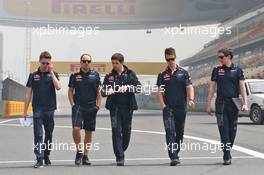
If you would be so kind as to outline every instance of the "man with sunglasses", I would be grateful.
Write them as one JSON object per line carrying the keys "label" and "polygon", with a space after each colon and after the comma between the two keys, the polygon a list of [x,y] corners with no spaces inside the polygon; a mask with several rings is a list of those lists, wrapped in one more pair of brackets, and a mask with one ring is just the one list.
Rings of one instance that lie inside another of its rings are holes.
{"label": "man with sunglasses", "polygon": [[111,61],[113,66],[113,68],[111,72],[105,76],[103,84],[102,95],[107,98],[105,106],[110,112],[112,131],[112,135],[113,147],[116,158],[117,166],[124,166],[125,157],[124,153],[127,149],[130,141],[131,135],[131,130],[133,111],[138,109],[137,102],[136,103],[135,93],[138,93],[140,91],[137,87],[141,85],[134,71],[130,70],[127,66],[124,65],[124,57],[121,53],[116,53],[111,57]]}
{"label": "man with sunglasses", "polygon": [[[170,165],[175,166],[180,163],[179,157],[178,155],[180,151],[181,144],[183,140],[184,131],[186,114],[187,110],[187,103],[193,109],[195,105],[194,98],[194,90],[192,84],[191,79],[187,71],[180,67],[176,63],[176,51],[172,48],[167,48],[165,51],[165,58],[167,63],[167,67],[164,71],[159,74],[157,80],[157,84],[159,88],[157,95],[162,109],[163,109],[163,120],[166,133],[166,142],[169,156],[171,160]],[[187,102],[187,96],[190,97]]]}
{"label": "man with sunglasses", "polygon": [[[54,112],[56,109],[56,93],[55,89],[60,91],[61,87],[61,83],[60,85],[58,74],[53,70],[53,66],[51,62],[51,56],[49,52],[45,51],[40,54],[39,61],[40,65],[37,71],[30,74],[28,80],[27,85],[27,89],[25,98],[24,113],[24,117],[27,118],[27,112],[29,104],[33,93],[32,107],[33,105],[33,116],[34,138],[34,152],[36,156],[37,161],[33,168],[43,168],[43,158],[46,166],[51,164],[49,157],[51,149],[52,137],[54,126]],[[44,126],[45,134],[44,144],[43,142],[43,131],[42,125]]]}
{"label": "man with sunglasses", "polygon": [[[211,100],[214,94],[217,85],[217,96],[215,104],[216,108],[216,115],[218,127],[221,139],[221,144],[224,154],[223,158],[224,162],[223,165],[230,165],[231,163],[232,157],[230,152],[235,140],[237,130],[237,126],[238,114],[239,110],[248,111],[248,103],[244,81],[245,80],[242,69],[236,66],[232,62],[233,54],[231,49],[223,48],[218,51],[218,57],[221,65],[214,68],[212,72],[211,81],[208,94],[208,98],[207,111],[209,115],[212,115],[211,108]],[[237,109],[237,108],[233,101],[233,98],[239,98],[239,92],[242,96],[244,104],[241,109]]]}
{"label": "man with sunglasses", "polygon": [[[92,134],[95,130],[96,124],[96,116],[99,109],[101,105],[101,101],[100,86],[101,85],[99,73],[93,70],[91,65],[92,59],[91,55],[87,54],[83,54],[80,59],[80,63],[81,67],[79,72],[75,73],[70,76],[69,84],[68,95],[69,100],[72,107],[72,114],[73,138],[76,145],[77,153],[76,152],[75,164],[78,165],[82,164],[85,165],[91,165],[91,162],[89,161],[88,154],[92,147]],[[81,140],[81,135],[80,130],[82,129],[86,130],[85,131],[84,143],[83,152],[80,144]]]}

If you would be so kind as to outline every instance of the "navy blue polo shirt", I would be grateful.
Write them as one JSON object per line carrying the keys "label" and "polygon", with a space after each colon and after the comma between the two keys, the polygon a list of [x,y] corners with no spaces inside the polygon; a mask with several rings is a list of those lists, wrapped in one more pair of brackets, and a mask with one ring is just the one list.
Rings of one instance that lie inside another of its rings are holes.
{"label": "navy blue polo shirt", "polygon": [[177,65],[176,71],[172,72],[170,68],[166,68],[166,70],[162,72],[158,75],[157,82],[158,87],[162,86],[165,90],[164,95],[164,101],[166,105],[172,109],[180,111],[186,111],[187,109],[187,92],[186,87],[192,84],[191,79],[188,72],[182,68],[178,66]]}
{"label": "navy blue polo shirt", "polygon": [[74,103],[77,105],[79,105],[84,108],[88,108],[96,106],[97,91],[99,87],[101,84],[100,77],[99,73],[93,70],[91,70],[85,73],[81,69],[80,72],[73,74],[70,76],[69,85],[68,84],[69,87],[74,89]]}
{"label": "navy blue polo shirt", "polygon": [[[55,110],[57,109],[56,94],[55,86],[54,86],[51,73],[49,72],[41,72],[39,68],[38,71],[34,72],[30,74],[26,85],[28,88],[32,88],[33,92],[32,106],[34,111],[37,110],[41,110],[50,111]],[[57,73],[54,73],[57,78],[59,79],[59,77]]]}
{"label": "navy blue polo shirt", "polygon": [[215,81],[217,84],[217,97],[230,98],[238,97],[240,92],[239,83],[240,80],[245,80],[242,69],[232,64],[231,67],[223,66],[219,66],[214,68],[212,72],[211,81]]}

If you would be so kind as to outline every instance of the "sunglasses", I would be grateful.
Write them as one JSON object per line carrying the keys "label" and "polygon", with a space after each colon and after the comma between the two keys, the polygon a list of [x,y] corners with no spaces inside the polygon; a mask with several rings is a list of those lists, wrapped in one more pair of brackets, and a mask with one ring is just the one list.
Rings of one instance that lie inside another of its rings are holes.
{"label": "sunglasses", "polygon": [[167,62],[174,61],[175,61],[175,58],[170,58],[166,59]]}
{"label": "sunglasses", "polygon": [[93,61],[89,60],[82,60],[82,63],[87,64],[89,64]]}
{"label": "sunglasses", "polygon": [[219,59],[222,59],[226,56],[218,56]]}
{"label": "sunglasses", "polygon": [[47,62],[41,62],[42,65],[49,65],[51,63]]}

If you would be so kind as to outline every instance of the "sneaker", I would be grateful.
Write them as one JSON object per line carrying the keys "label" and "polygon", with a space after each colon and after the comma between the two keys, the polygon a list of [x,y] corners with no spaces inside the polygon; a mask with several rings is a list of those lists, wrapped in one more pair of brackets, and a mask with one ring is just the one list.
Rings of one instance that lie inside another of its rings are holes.
{"label": "sneaker", "polygon": [[39,168],[43,168],[43,160],[42,159],[38,159],[35,165],[34,164],[34,168],[37,168],[35,169]]}
{"label": "sneaker", "polygon": [[45,156],[44,159],[44,161],[45,165],[50,166],[51,164],[51,160],[50,162],[49,156]]}
{"label": "sneaker", "polygon": [[232,163],[231,159],[227,159],[229,160],[224,160],[223,166],[224,165],[231,165]]}
{"label": "sneaker", "polygon": [[175,160],[171,160],[170,165],[171,166],[175,166],[179,164],[180,164],[180,160],[178,159],[173,159]]}
{"label": "sneaker", "polygon": [[80,165],[82,161],[83,155],[82,153],[78,152],[77,151],[75,161],[75,165]]}
{"label": "sneaker", "polygon": [[91,165],[91,161],[90,163],[89,159],[87,155],[84,155],[82,159],[82,164],[85,165]]}

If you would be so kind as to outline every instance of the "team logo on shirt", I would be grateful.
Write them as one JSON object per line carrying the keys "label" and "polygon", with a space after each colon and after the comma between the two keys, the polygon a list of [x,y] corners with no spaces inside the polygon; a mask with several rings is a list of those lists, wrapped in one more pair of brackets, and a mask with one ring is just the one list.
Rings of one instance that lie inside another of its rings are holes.
{"label": "team logo on shirt", "polygon": [[177,77],[181,78],[184,74],[177,74],[176,73]]}
{"label": "team logo on shirt", "polygon": [[114,76],[110,76],[108,80],[110,84],[111,83],[114,81]]}
{"label": "team logo on shirt", "polygon": [[34,80],[37,81],[41,80],[41,79],[40,75],[36,74],[35,76],[34,74]]}
{"label": "team logo on shirt", "polygon": [[237,70],[236,69],[232,69],[231,72],[232,74],[236,74],[237,72]]}
{"label": "team logo on shirt", "polygon": [[168,74],[166,74],[163,76],[164,80],[170,80],[170,75]]}
{"label": "team logo on shirt", "polygon": [[82,76],[81,75],[77,75],[76,77],[76,81],[82,81]]}
{"label": "team logo on shirt", "polygon": [[219,77],[220,76],[224,76],[225,74],[225,73],[224,69],[220,69],[218,72]]}

